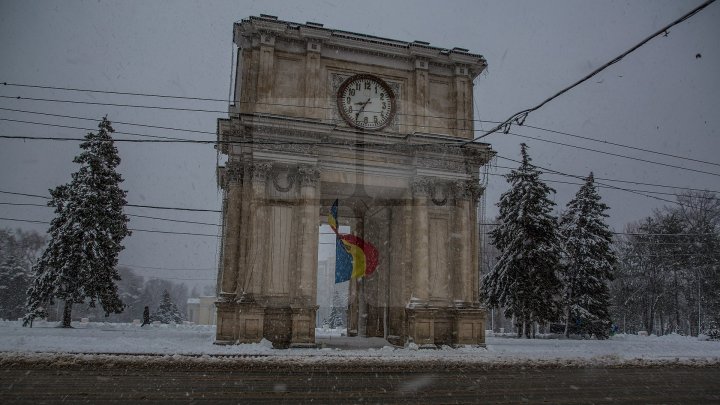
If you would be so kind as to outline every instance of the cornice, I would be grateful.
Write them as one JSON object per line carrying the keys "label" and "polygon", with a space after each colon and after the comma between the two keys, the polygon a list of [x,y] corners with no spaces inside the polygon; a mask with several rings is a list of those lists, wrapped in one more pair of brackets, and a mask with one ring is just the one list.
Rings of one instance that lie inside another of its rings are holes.
{"label": "cornice", "polygon": [[360,51],[384,55],[395,58],[402,57],[411,60],[418,58],[426,59],[430,63],[446,66],[460,64],[467,65],[473,78],[480,74],[487,66],[487,62],[483,56],[458,47],[450,49],[433,46],[426,42],[420,41],[409,42],[340,30],[327,28],[321,24],[309,22],[305,24],[280,20],[273,16],[262,15],[248,17],[235,24],[234,35],[234,42],[241,47],[246,47],[254,42],[248,39],[260,33],[270,33],[280,38],[320,41],[324,44],[348,49],[354,51]]}

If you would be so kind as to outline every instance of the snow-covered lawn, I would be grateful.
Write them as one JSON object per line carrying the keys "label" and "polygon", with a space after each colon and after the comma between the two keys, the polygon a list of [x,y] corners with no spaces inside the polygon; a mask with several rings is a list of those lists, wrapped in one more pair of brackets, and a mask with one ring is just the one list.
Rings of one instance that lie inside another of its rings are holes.
{"label": "snow-covered lawn", "polygon": [[520,339],[501,337],[487,337],[487,348],[465,347],[456,349],[418,350],[414,347],[398,348],[383,344],[384,340],[376,338],[371,340],[339,336],[339,331],[317,329],[318,341],[337,348],[274,350],[267,341],[257,344],[222,346],[213,344],[216,327],[195,325],[153,325],[142,327],[138,325],[102,323],[74,324],[74,329],[57,328],[55,323],[40,323],[31,328],[24,328],[16,321],[0,322],[0,351],[3,356],[42,352],[61,353],[103,353],[161,355],[259,355],[278,359],[303,357],[311,361],[338,360],[361,357],[387,361],[435,360],[447,362],[505,364],[531,362],[568,364],[573,363],[617,365],[632,364],[720,364],[720,342],[676,335],[658,336],[617,335],[608,340]]}

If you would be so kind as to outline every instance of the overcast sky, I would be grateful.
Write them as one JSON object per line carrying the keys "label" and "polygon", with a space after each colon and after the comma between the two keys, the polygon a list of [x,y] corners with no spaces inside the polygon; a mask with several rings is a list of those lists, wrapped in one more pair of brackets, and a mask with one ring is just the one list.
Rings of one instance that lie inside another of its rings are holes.
{"label": "overcast sky", "polygon": [[[532,106],[615,57],[661,27],[699,5],[702,1],[413,1],[149,1],[1,1],[0,8],[0,82],[226,99],[230,82],[233,22],[252,15],[269,14],[294,22],[316,21],[328,27],[408,41],[421,40],[443,48],[461,47],[484,55],[490,67],[475,82],[475,119],[500,122],[516,112]],[[525,124],[714,163],[706,164],[608,145],[525,127],[513,127],[515,133],[717,174],[699,173],[496,133],[485,138],[502,157],[518,159],[520,142],[527,142],[536,165],[583,176],[593,171],[597,177],[683,187],[719,190],[720,66],[720,4],[714,4],[590,80],[530,115]],[[118,144],[129,202],[135,204],[212,209],[220,209],[220,195],[215,183],[216,152],[211,145],[154,144]],[[218,241],[216,237],[136,232],[128,240],[120,261],[146,276],[214,284]],[[79,147],[76,142],[0,140],[0,190],[45,195],[48,189],[69,181]],[[213,140],[218,114],[17,100],[0,98],[0,108],[100,119],[105,114],[114,121],[206,131],[212,134],[179,132],[115,124],[116,131]],[[0,85],[0,95],[127,104],[168,106],[224,111],[227,106],[221,102],[184,101],[19,88]],[[622,191],[604,188],[599,191],[611,209],[609,223],[617,230],[668,203]],[[0,121],[0,135],[62,136],[81,137],[85,130]],[[217,235],[218,226],[176,223],[133,217],[132,228]],[[95,129],[96,122],[0,110],[0,118]],[[128,208],[127,213],[218,224],[219,214]],[[53,217],[50,208],[0,205],[0,217],[46,221]],[[491,175],[487,187],[487,217],[495,217],[498,198],[507,187],[503,177]],[[577,186],[549,183],[558,191],[555,200],[560,210],[577,190]],[[0,220],[0,226],[47,231],[47,225]],[[43,200],[0,193],[0,202],[45,204]],[[677,189],[607,182],[620,187],[674,193]],[[556,175],[546,175],[547,180],[577,181]],[[479,134],[493,124],[476,124]],[[499,158],[497,166],[517,166]],[[492,174],[508,172],[497,167]],[[657,195],[673,201],[673,196]]]}

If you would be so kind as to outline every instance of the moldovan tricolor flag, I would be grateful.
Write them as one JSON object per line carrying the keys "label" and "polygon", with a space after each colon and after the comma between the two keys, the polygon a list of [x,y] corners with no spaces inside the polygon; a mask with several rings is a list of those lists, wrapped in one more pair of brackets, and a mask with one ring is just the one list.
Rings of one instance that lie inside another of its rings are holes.
{"label": "moldovan tricolor flag", "polygon": [[336,235],[336,257],[335,282],[338,283],[350,280],[350,278],[368,277],[372,275],[377,267],[378,259],[378,251],[373,245],[354,235],[350,234],[340,234],[338,231],[338,200],[336,199],[331,208],[328,218],[328,223],[333,231]]}

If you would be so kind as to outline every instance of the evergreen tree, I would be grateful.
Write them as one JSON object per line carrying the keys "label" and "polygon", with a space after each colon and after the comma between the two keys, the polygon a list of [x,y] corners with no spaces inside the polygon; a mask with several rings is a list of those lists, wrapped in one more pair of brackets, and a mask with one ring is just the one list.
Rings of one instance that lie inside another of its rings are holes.
{"label": "evergreen tree", "polygon": [[8,229],[0,229],[0,319],[15,320],[24,315],[24,305],[26,298],[26,292],[32,281],[32,276],[30,270],[33,262],[36,258],[38,252],[44,243],[43,239],[37,232],[24,232],[20,230],[12,231]]}
{"label": "evergreen tree", "polygon": [[506,316],[514,316],[519,326],[519,334],[530,338],[530,328],[533,322],[545,322],[557,319],[560,311],[559,300],[561,285],[558,277],[561,255],[557,220],[551,213],[555,204],[547,196],[555,191],[540,180],[541,172],[531,164],[526,145],[521,143],[522,162],[519,168],[510,172],[506,177],[511,189],[502,194],[499,204],[499,226],[490,232],[491,241],[501,253],[496,264],[483,279],[482,292],[488,305],[493,308],[504,307]]}
{"label": "evergreen tree", "polygon": [[339,328],[345,326],[345,306],[341,297],[337,290],[335,290],[333,295],[331,311],[329,316],[327,320],[327,323],[330,328]]}
{"label": "evergreen tree", "polygon": [[73,160],[81,166],[77,172],[73,173],[71,182],[50,190],[51,198],[48,205],[55,208],[55,217],[51,222],[49,232],[50,240],[40,259],[33,268],[34,276],[33,284],[28,290],[25,321],[25,326],[38,316],[46,316],[45,306],[53,304],[55,299],[64,300],[62,327],[70,327],[72,305],[88,301],[92,308],[99,302],[107,315],[122,312],[124,305],[119,297],[116,281],[121,280],[117,270],[118,254],[123,249],[122,240],[131,233],[127,227],[128,218],[123,212],[126,194],[118,185],[123,181],[116,168],[121,161],[111,135],[114,130],[105,116],[100,124],[97,133],[88,133],[80,146],[83,151]]}
{"label": "evergreen tree", "polygon": [[152,315],[151,320],[156,321],[167,324],[172,322],[177,323],[182,323],[183,317],[178,308],[176,304],[172,302],[169,291],[165,290],[163,294],[162,300],[156,312]]}
{"label": "evergreen tree", "polygon": [[613,276],[613,270],[617,260],[611,248],[612,234],[603,219],[609,217],[605,212],[609,207],[603,203],[595,187],[593,174],[591,172],[585,182],[574,197],[567,205],[567,210],[562,216],[560,222],[560,231],[564,244],[565,261],[561,278],[563,282],[563,302],[565,309],[565,335],[569,336],[572,325],[575,333],[592,334],[602,339],[609,337],[611,325],[609,310],[610,301],[609,284]]}
{"label": "evergreen tree", "polygon": [[0,318],[11,320],[15,320],[24,314],[25,291],[30,284],[31,276],[19,257],[13,253],[5,256],[0,263]]}

